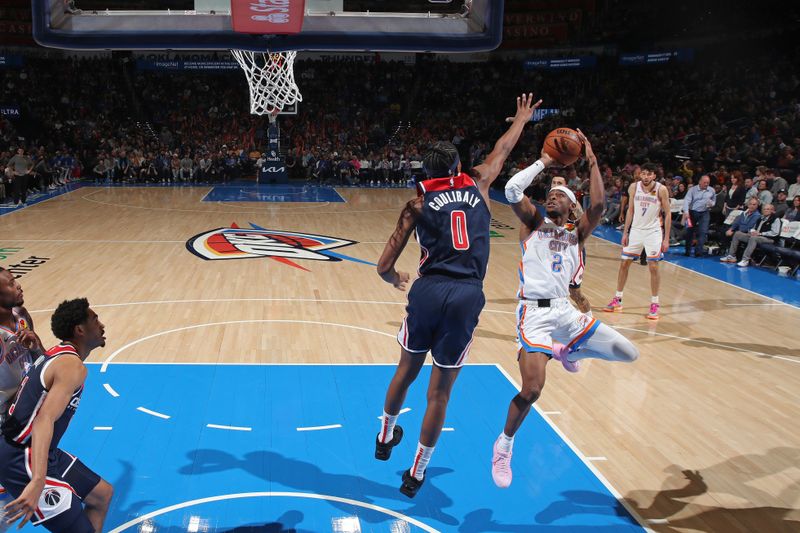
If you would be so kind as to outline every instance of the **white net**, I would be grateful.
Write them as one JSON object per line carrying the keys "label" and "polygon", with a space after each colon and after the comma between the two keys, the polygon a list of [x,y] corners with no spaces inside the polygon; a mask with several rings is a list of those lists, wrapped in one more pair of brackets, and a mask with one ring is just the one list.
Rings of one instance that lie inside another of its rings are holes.
{"label": "white net", "polygon": [[274,114],[280,111],[287,105],[302,101],[302,96],[295,81],[293,68],[296,52],[292,51],[275,53],[267,52],[255,52],[243,50],[231,50],[233,55],[246,74],[249,86],[251,113],[259,115]]}

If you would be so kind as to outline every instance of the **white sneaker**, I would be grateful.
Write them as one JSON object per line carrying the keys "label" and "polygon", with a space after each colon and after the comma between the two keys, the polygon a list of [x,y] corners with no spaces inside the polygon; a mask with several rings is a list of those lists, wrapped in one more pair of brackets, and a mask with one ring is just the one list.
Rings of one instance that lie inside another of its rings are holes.
{"label": "white sneaker", "polygon": [[738,261],[737,266],[742,267],[748,267],[749,265],[749,260],[743,260],[739,262]]}
{"label": "white sneaker", "polygon": [[727,256],[721,258],[720,261],[722,262],[731,263],[735,263],[736,261],[736,257],[732,255],[725,255]]}

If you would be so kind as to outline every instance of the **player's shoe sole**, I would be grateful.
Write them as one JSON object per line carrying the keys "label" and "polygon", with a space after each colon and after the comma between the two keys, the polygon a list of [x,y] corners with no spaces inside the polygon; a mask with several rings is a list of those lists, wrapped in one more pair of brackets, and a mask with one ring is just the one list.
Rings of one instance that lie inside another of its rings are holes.
{"label": "player's shoe sole", "polygon": [[411,475],[410,470],[406,470],[402,476],[402,483],[399,489],[401,493],[410,498],[414,498],[419,490],[425,482],[425,475],[422,480],[418,480],[413,476]]}
{"label": "player's shoe sole", "polygon": [[378,437],[376,435],[375,458],[382,461],[387,461],[391,455],[393,447],[397,446],[402,441],[403,435],[403,430],[401,426],[395,425],[393,432],[393,437],[391,441],[387,443],[381,443]]}

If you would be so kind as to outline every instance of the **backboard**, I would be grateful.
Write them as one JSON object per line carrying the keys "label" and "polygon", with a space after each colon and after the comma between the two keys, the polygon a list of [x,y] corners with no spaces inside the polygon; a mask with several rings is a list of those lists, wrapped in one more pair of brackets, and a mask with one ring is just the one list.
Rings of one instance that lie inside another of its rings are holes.
{"label": "backboard", "polygon": [[271,50],[457,52],[487,51],[496,48],[502,40],[503,0],[304,0],[251,0],[247,6],[282,5],[301,6],[302,24],[297,34],[263,34],[234,31],[230,0],[32,0],[33,27],[34,39],[43,46],[68,49],[153,50],[219,50],[237,49],[259,51]]}

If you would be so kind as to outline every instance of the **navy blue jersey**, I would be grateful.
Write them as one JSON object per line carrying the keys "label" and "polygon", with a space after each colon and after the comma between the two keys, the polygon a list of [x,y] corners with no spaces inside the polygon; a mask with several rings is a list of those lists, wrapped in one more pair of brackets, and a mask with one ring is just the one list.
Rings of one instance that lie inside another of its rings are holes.
{"label": "navy blue jersey", "polygon": [[416,226],[416,237],[421,247],[421,257],[419,269],[419,276],[438,274],[457,279],[476,279],[482,281],[485,277],[489,255],[489,244],[491,215],[484,199],[474,180],[464,173],[451,177],[429,179],[418,184],[418,192],[423,198],[422,212]]}
{"label": "navy blue jersey", "polygon": [[[9,407],[7,415],[2,424],[2,433],[7,442],[20,447],[30,446],[30,439],[33,423],[48,393],[48,389],[44,385],[44,372],[55,359],[61,356],[77,355],[74,347],[68,344],[61,344],[49,350],[35,362],[23,379],[13,402]],[[50,445],[50,451],[55,449],[66,430],[79,404],[83,389],[82,385],[78,390],[74,391],[68,406],[54,424],[52,439]]]}

